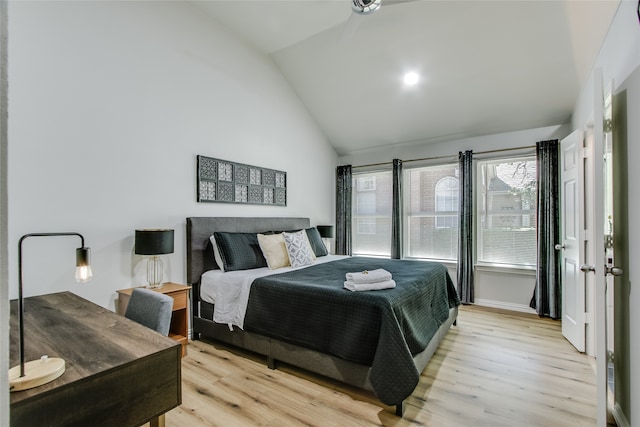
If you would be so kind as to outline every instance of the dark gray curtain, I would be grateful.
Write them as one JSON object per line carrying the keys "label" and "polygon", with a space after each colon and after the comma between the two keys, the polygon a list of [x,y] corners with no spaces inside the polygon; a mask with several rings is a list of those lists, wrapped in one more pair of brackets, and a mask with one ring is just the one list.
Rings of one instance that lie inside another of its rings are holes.
{"label": "dark gray curtain", "polygon": [[336,254],[345,255],[351,255],[351,234],[352,212],[351,208],[352,204],[352,165],[337,166],[336,181]]}
{"label": "dark gray curtain", "polygon": [[402,228],[403,220],[402,197],[402,160],[394,159],[393,162],[393,188],[392,211],[391,249],[391,259],[402,259]]}
{"label": "dark gray curtain", "polygon": [[539,316],[550,317],[556,319],[561,318],[561,304],[560,263],[559,252],[555,250],[555,243],[561,243],[560,234],[559,201],[559,147],[558,140],[540,141],[536,145],[537,167],[537,261],[536,284],[533,297],[530,306],[536,310]]}
{"label": "dark gray curtain", "polygon": [[470,304],[474,302],[474,270],[473,247],[473,184],[472,180],[473,172],[473,155],[471,150],[463,152],[459,152],[459,232],[457,274],[457,286],[460,299],[463,304]]}

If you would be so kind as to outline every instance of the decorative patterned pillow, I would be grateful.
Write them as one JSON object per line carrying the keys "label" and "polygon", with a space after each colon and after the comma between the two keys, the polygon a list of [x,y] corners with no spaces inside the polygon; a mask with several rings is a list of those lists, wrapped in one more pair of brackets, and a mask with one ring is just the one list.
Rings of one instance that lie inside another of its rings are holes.
{"label": "decorative patterned pillow", "polygon": [[266,261],[261,251],[256,234],[257,233],[242,233],[220,232],[214,232],[214,237],[225,272],[237,270],[242,270],[258,268],[267,266]]}
{"label": "decorative patterned pillow", "polygon": [[312,264],[315,258],[313,251],[311,247],[305,229],[294,233],[283,233],[286,247],[291,266],[295,268]]}
{"label": "decorative patterned pillow", "polygon": [[283,234],[258,234],[257,237],[263,255],[266,260],[267,264],[270,269],[275,269],[288,266],[290,262],[285,244],[285,240]]}

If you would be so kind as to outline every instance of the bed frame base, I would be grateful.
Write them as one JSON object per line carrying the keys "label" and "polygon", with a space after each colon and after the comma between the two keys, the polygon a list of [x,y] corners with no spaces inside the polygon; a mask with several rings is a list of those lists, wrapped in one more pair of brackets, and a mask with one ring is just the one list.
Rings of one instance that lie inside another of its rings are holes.
{"label": "bed frame base", "polygon": [[272,370],[274,370],[277,368],[276,365],[276,361],[273,357],[267,356],[267,367]]}
{"label": "bed frame base", "polygon": [[[266,356],[266,364],[269,369],[276,369],[279,361],[340,381],[353,386],[373,392],[373,388],[369,379],[370,367],[347,361],[339,358],[253,333],[244,331],[238,328],[230,331],[227,325],[219,324],[201,317],[193,316],[193,339],[198,340],[201,336]],[[425,350],[414,356],[414,361],[419,372],[422,372],[449,329],[456,322],[458,307],[450,309],[448,320],[442,324]],[[405,409],[405,402],[401,402],[395,405],[395,414],[402,417]]]}

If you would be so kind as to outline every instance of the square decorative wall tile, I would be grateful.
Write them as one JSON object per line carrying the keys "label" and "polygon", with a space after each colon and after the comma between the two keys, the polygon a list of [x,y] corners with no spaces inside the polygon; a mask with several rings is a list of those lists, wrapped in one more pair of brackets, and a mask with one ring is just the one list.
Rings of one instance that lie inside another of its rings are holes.
{"label": "square decorative wall tile", "polygon": [[248,202],[248,189],[246,185],[240,185],[236,184],[235,189],[235,202],[244,203]]}
{"label": "square decorative wall tile", "polygon": [[272,188],[264,188],[263,192],[264,196],[263,204],[273,204],[274,202],[274,189]]}
{"label": "square decorative wall tile", "polygon": [[234,202],[234,184],[229,182],[218,182],[218,192],[216,200],[219,201]]}
{"label": "square decorative wall tile", "polygon": [[274,187],[275,185],[275,178],[276,174],[275,171],[265,171],[263,179],[263,183],[265,186]]}
{"label": "square decorative wall tile", "polygon": [[218,162],[218,180],[221,181],[233,181],[233,168],[232,164],[228,163],[224,163]]}
{"label": "square decorative wall tile", "polygon": [[262,186],[252,186],[250,187],[249,198],[249,203],[256,204],[262,204],[263,202],[263,190]]}
{"label": "square decorative wall tile", "polygon": [[248,184],[249,182],[249,167],[244,165],[236,165],[234,169],[235,175],[235,182],[238,184]]}
{"label": "square decorative wall tile", "polygon": [[213,159],[205,158],[201,161],[200,168],[200,173],[201,179],[212,180],[217,179],[217,162]]}
{"label": "square decorative wall tile", "polygon": [[216,183],[209,181],[200,181],[200,195],[202,200],[215,201],[215,195]]}
{"label": "square decorative wall tile", "polygon": [[255,185],[261,185],[262,183],[262,174],[260,169],[250,168],[250,184]]}

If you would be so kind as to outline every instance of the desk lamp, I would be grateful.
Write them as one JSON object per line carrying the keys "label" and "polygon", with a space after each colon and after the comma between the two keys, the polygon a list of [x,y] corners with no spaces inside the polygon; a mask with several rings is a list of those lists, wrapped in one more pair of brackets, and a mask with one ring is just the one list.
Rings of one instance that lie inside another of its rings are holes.
{"label": "desk lamp", "polygon": [[90,248],[84,247],[84,238],[81,234],[74,232],[58,232],[54,233],[34,233],[23,235],[19,241],[19,250],[18,255],[19,271],[19,351],[20,365],[9,370],[10,391],[20,391],[40,386],[49,383],[62,375],[65,370],[65,361],[60,358],[49,358],[45,355],[40,359],[24,363],[24,311],[23,278],[22,244],[25,239],[32,237],[77,236],[81,238],[81,247],[76,249],[76,270],[75,277],[78,282],[84,283],[92,279],[92,274],[90,263]]}

